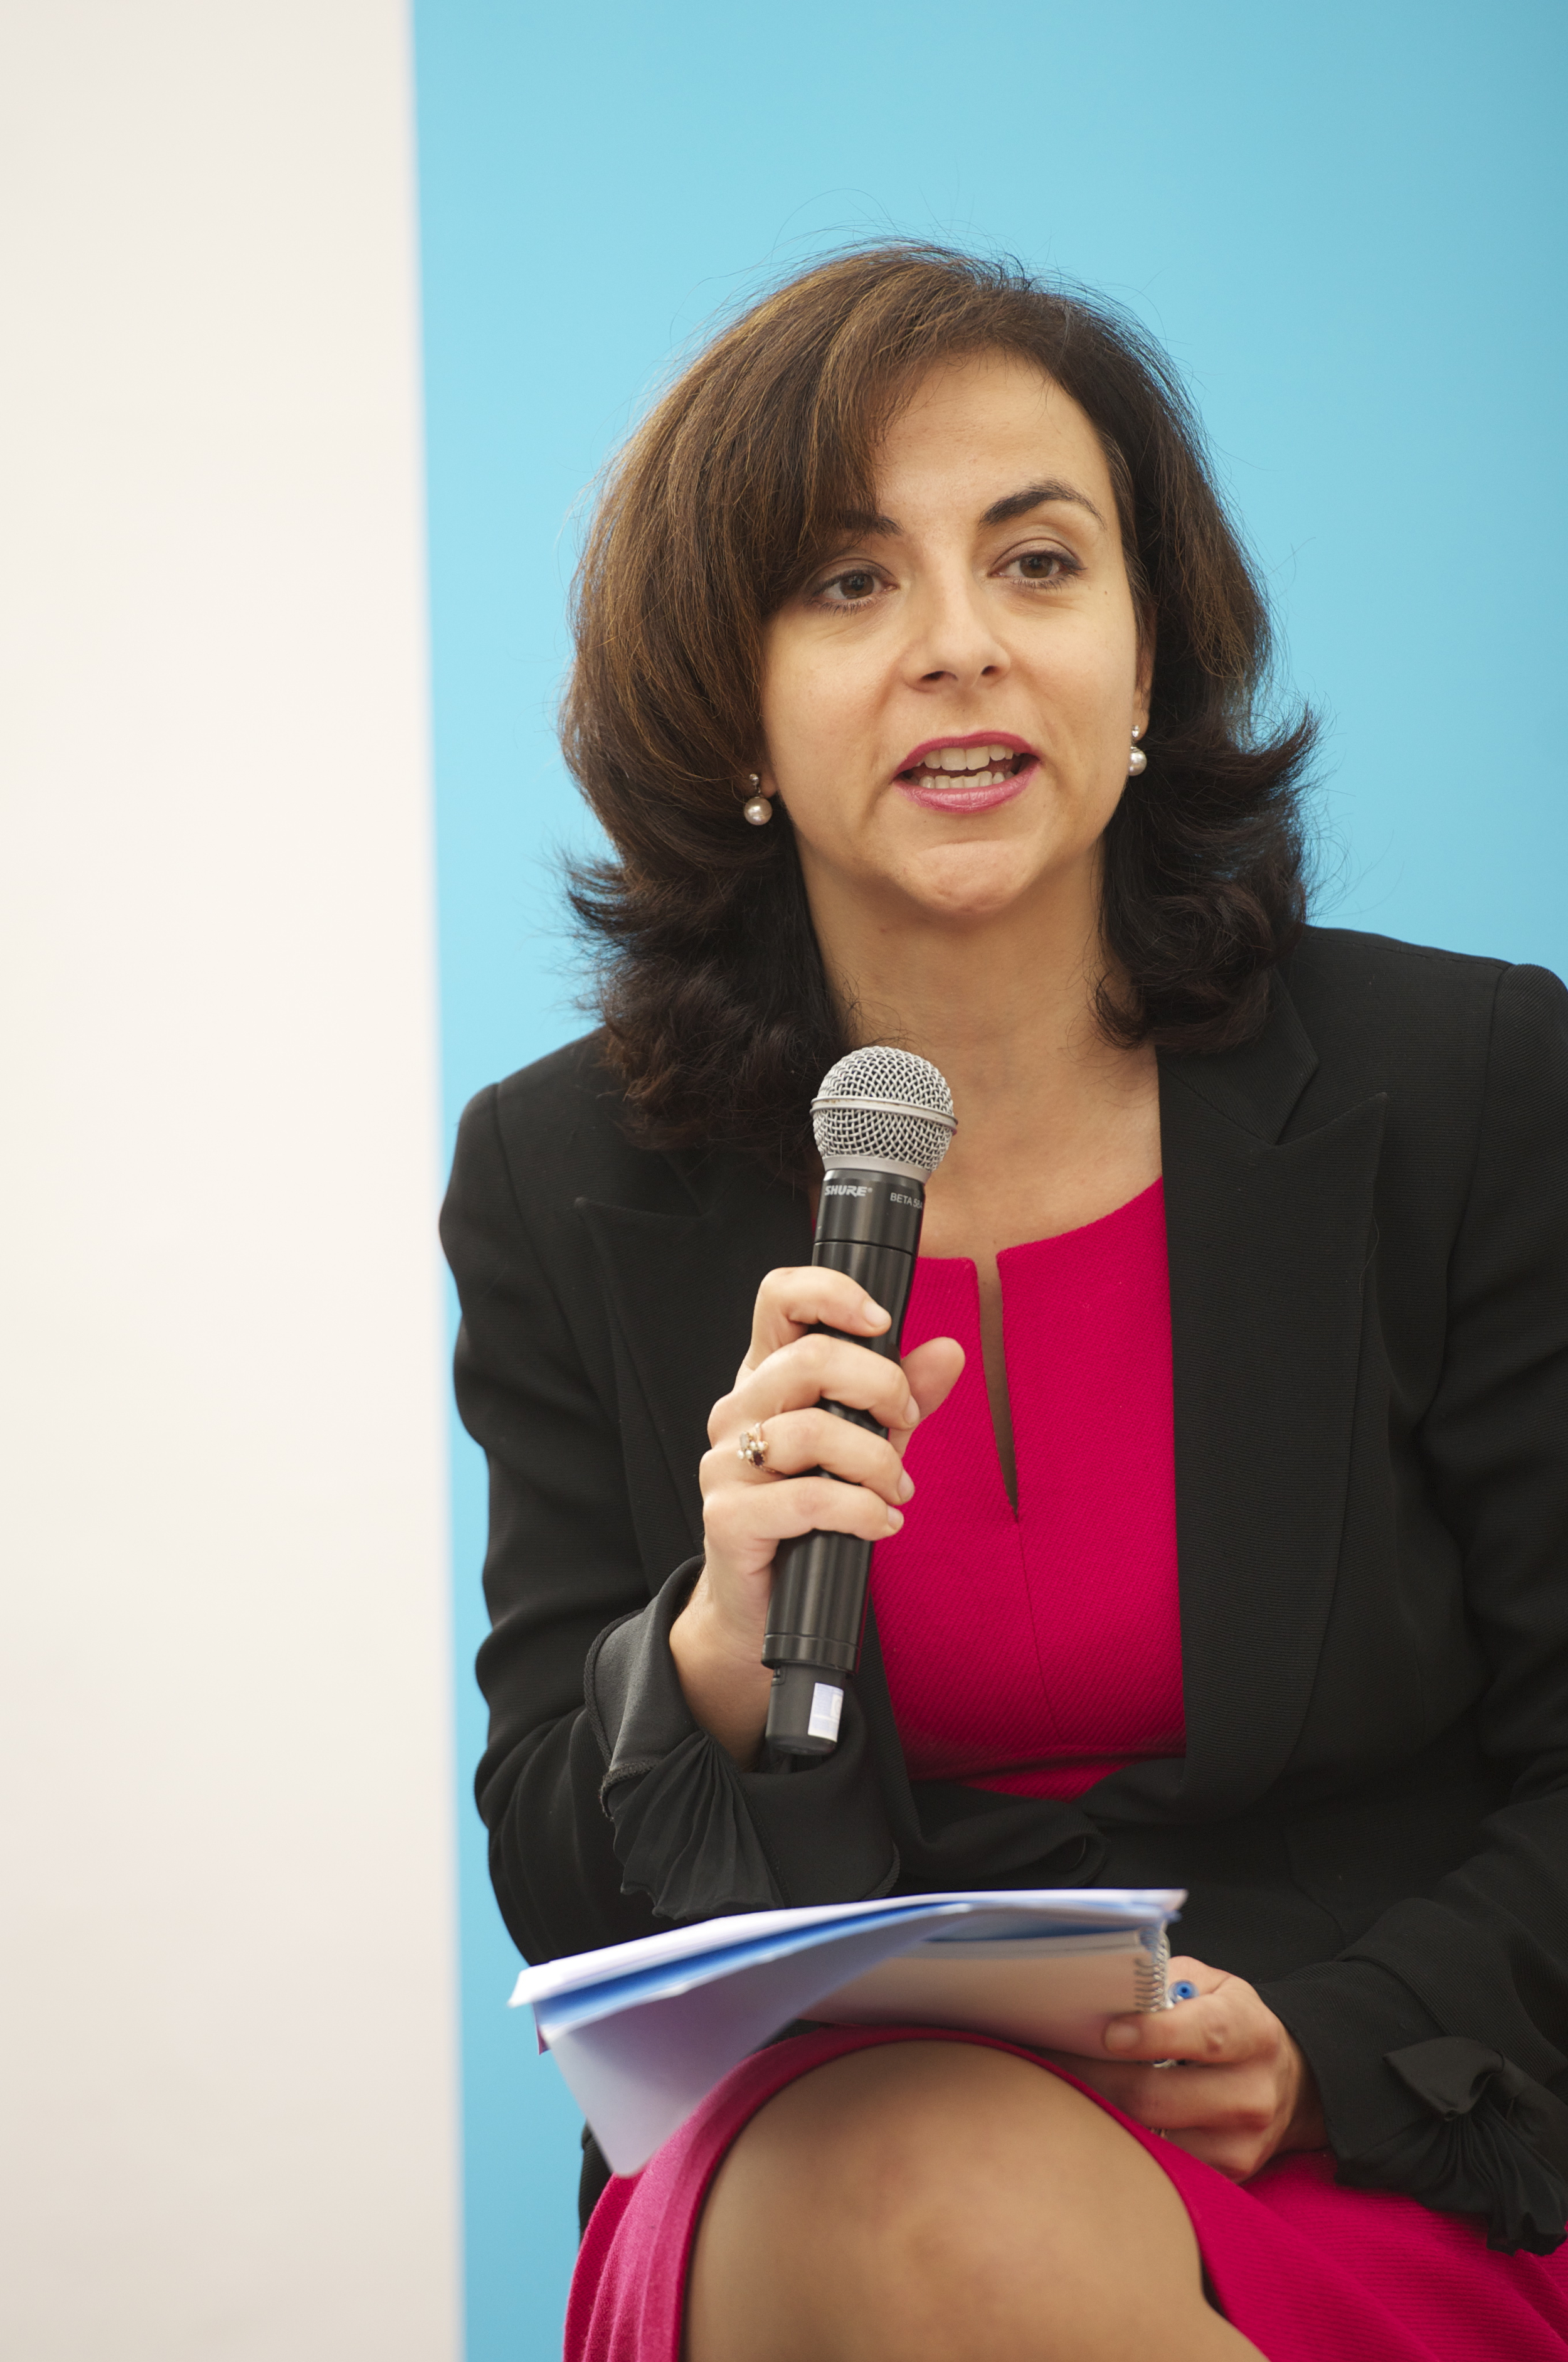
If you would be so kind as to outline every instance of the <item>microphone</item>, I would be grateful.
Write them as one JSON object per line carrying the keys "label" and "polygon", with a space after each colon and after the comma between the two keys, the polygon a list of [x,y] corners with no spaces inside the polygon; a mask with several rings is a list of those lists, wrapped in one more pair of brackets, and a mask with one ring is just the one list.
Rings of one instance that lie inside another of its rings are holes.
{"label": "microphone", "polygon": [[[888,1330],[878,1337],[848,1340],[897,1360],[922,1225],[926,1181],[944,1154],[956,1126],[949,1087],[937,1068],[914,1054],[881,1045],[855,1050],[830,1068],[812,1106],[816,1142],[825,1167],[812,1264],[847,1273],[890,1315]],[[864,1624],[871,1542],[845,1533],[813,1531],[779,1545],[761,1662],[774,1671],[766,1732],[767,1744],[784,1757],[823,1758],[836,1747],[845,1680],[857,1665]],[[868,1413],[823,1399],[823,1408],[879,1436],[886,1432]]]}

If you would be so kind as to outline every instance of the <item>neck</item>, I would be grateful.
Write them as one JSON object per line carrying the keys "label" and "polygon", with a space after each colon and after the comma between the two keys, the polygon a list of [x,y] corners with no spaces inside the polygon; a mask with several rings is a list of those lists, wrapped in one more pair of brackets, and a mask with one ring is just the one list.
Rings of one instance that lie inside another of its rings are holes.
{"label": "neck", "polygon": [[952,1088],[960,1130],[933,1182],[931,1210],[940,1232],[972,1230],[978,1198],[993,1198],[997,1175],[1031,1175],[1029,1199],[1005,1225],[1025,1237],[1093,1218],[1159,1172],[1153,1052],[1121,1048],[1107,1040],[1097,1020],[1096,995],[1102,979],[1116,987],[1100,942],[1099,862],[1077,876],[1046,881],[1042,892],[991,916],[958,920],[904,901],[899,910],[875,908],[831,881],[807,880],[829,980],[854,1041],[889,1040],[933,1060]]}
{"label": "neck", "polygon": [[1098,1023],[1095,1000],[1102,980],[1114,984],[1099,938],[1098,863],[1092,871],[1048,882],[1041,892],[990,916],[957,918],[905,902],[897,910],[878,908],[827,881],[809,880],[812,911],[830,983],[853,1040],[891,1040],[931,1059],[976,1109],[1017,1087],[1035,1095],[1053,1075],[1062,1083],[1113,1069],[1127,1055],[1106,1042]]}

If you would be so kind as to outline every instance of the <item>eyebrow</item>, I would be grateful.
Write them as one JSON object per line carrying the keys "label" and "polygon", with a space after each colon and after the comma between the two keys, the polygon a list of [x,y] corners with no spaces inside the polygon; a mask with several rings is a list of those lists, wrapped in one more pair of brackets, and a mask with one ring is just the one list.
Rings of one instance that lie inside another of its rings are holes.
{"label": "eyebrow", "polygon": [[1084,507],[1103,527],[1105,521],[1097,506],[1085,493],[1062,480],[1043,480],[993,503],[984,513],[981,523],[988,525],[1005,524],[1049,502],[1066,502]]}
{"label": "eyebrow", "polygon": [[[1009,523],[1051,502],[1066,502],[1084,508],[1103,527],[1106,522],[1095,503],[1082,491],[1062,480],[1049,479],[1031,484],[993,502],[983,513],[979,523],[989,527]],[[857,512],[845,513],[839,520],[842,530],[857,536],[901,537],[901,527],[887,515]]]}

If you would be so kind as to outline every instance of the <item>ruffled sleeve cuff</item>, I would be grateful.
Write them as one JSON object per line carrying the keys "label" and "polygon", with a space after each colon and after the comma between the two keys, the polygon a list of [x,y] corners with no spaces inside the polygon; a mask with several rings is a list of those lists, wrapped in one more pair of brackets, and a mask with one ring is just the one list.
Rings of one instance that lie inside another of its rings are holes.
{"label": "ruffled sleeve cuff", "polygon": [[1386,2064],[1405,2084],[1424,2112],[1420,2120],[1366,2157],[1342,2162],[1338,2179],[1362,2186],[1402,2189],[1432,2209],[1485,2213],[1489,2246],[1507,2252],[1552,2253],[1568,2233],[1568,2106],[1496,2050],[1466,2036],[1441,2036],[1386,2054]]}
{"label": "ruffled sleeve cuff", "polygon": [[1436,2211],[1474,2213],[1486,2218],[1488,2246],[1505,2252],[1551,2253],[1568,2233],[1568,2106],[1494,2048],[1466,2036],[1446,2035],[1400,1979],[1374,1962],[1341,1960],[1264,1987],[1264,1996],[1297,2041],[1315,2074],[1340,2181],[1351,2186],[1400,2191]]}
{"label": "ruffled sleeve cuff", "polygon": [[862,1899],[891,1890],[898,1864],[854,1690],[846,1694],[845,1722],[834,1754],[803,1772],[742,1772],[725,1749],[696,1724],[684,1699],[669,1647],[669,1630],[686,1605],[701,1563],[694,1558],[675,1571],[648,1606],[601,1634],[590,1653],[585,1672],[586,1708],[605,1763],[600,1799],[611,1821],[624,1892],[647,1894],[657,1915],[676,1924],[794,1904]]}

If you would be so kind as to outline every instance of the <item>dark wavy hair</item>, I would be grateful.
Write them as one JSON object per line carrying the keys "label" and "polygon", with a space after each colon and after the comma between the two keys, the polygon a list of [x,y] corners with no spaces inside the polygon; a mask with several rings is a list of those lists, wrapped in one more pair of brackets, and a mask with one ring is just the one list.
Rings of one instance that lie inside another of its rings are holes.
{"label": "dark wavy hair", "polygon": [[1116,984],[1100,988],[1099,1021],[1112,1039],[1183,1051],[1221,1050],[1253,1035],[1265,1014],[1269,972],[1296,941],[1305,915],[1300,789],[1315,725],[1306,712],[1271,736],[1255,721],[1271,649],[1265,600],[1209,469],[1200,429],[1169,359],[1137,325],[1099,296],[1035,280],[1016,264],[902,242],[841,253],[780,285],[719,334],[657,403],[611,469],[573,587],[575,659],[561,714],[564,754],[614,854],[571,872],[571,905],[593,953],[605,1060],[623,1085],[633,1134],[650,1147],[734,1149],[798,1177],[813,1165],[807,1103],[825,1068],[852,1043],[827,986],[788,812],[762,831],[743,824],[739,807],[761,740],[759,700],[763,625],[801,583],[844,514],[871,509],[877,439],[913,379],[938,359],[988,348],[1030,359],[1082,406],[1106,451],[1135,605],[1157,646],[1145,772],[1129,782],[1104,837],[1102,934]]}

